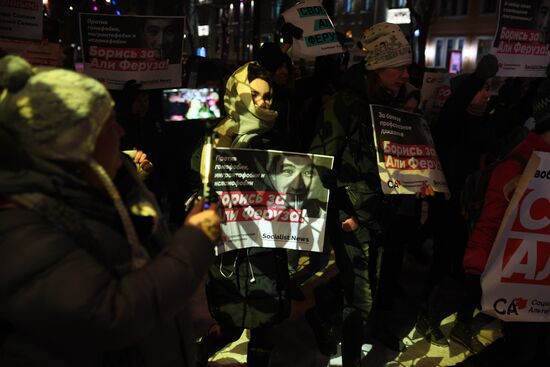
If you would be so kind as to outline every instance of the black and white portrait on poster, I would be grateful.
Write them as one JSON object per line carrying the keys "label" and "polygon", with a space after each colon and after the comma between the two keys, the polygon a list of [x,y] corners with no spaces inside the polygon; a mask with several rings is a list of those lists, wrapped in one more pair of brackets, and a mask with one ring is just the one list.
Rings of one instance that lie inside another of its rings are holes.
{"label": "black and white portrait on poster", "polygon": [[245,247],[277,247],[309,251],[322,251],[326,222],[329,190],[324,180],[333,163],[333,157],[327,156],[278,151],[270,151],[247,149],[235,149],[217,148],[214,169],[214,187],[225,215],[223,225],[223,242],[217,249],[217,253]]}
{"label": "black and white portrait on poster", "polygon": [[122,89],[126,81],[135,80],[142,85],[142,89],[157,89],[177,87],[181,86],[181,66],[185,17],[135,16],[122,16],[95,14],[80,14],[81,41],[83,46],[84,72],[89,75],[103,82],[108,89]]}

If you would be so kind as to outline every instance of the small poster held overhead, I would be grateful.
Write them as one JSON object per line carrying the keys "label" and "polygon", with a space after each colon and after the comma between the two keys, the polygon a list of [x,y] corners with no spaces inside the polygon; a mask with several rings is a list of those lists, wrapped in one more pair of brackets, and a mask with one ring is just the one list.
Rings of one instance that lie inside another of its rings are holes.
{"label": "small poster held overhead", "polygon": [[312,59],[318,56],[327,55],[344,52],[343,48],[338,39],[336,31],[332,22],[325,9],[318,0],[307,0],[298,3],[281,14],[286,22],[291,23],[303,30],[303,37],[300,39],[294,39],[292,45],[291,53],[294,58]]}
{"label": "small poster held overhead", "polygon": [[123,16],[92,14],[80,14],[81,41],[83,46],[84,72],[104,83],[108,89],[122,89],[126,81],[135,80],[142,85],[142,89],[156,89],[177,87],[181,86],[183,36],[185,17],[135,16]]}
{"label": "small poster held overhead", "polygon": [[322,252],[325,232],[329,191],[321,180],[332,167],[333,157],[329,156],[280,151],[245,149],[216,148],[213,177],[213,188],[218,196],[220,205],[224,213],[224,219],[222,223],[222,241],[216,248],[216,254],[242,248],[255,247],[282,248],[307,251]]}
{"label": "small poster held overhead", "polygon": [[414,194],[421,191],[422,185],[430,185],[437,192],[449,193],[449,191],[428,125],[424,118],[420,115],[379,105],[370,105],[379,172],[383,193],[388,194]]}

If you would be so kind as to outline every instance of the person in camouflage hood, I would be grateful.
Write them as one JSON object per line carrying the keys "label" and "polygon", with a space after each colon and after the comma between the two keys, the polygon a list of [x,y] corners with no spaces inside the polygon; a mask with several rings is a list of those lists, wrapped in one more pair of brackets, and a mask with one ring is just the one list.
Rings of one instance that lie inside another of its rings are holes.
{"label": "person in camouflage hood", "polygon": [[[247,363],[249,367],[267,367],[274,343],[272,339],[272,326],[284,320],[290,314],[290,300],[287,293],[289,279],[286,250],[281,248],[274,249],[268,248],[254,247],[230,251],[217,256],[214,264],[210,269],[206,285],[207,298],[210,311],[216,322],[199,343],[199,366],[206,366],[208,358],[229,343],[237,340],[245,329],[250,329],[250,340],[248,344]],[[272,143],[264,136],[274,125],[277,113],[271,110],[271,79],[269,73],[256,62],[249,62],[236,70],[228,80],[224,102],[228,116],[219,123],[214,130],[217,134],[216,147],[265,149],[272,148]],[[192,165],[196,172],[205,165],[197,165],[198,159],[195,153]]]}

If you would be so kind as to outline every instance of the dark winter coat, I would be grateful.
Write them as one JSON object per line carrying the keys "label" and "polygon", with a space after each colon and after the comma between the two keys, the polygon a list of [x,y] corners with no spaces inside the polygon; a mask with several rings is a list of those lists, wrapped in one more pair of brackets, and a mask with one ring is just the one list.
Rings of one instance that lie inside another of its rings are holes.
{"label": "dark winter coat", "polygon": [[327,185],[331,186],[331,201],[339,212],[339,219],[343,220],[352,215],[357,216],[359,222],[367,228],[370,235],[359,240],[368,241],[384,232],[384,228],[395,207],[392,199],[382,193],[379,177],[369,104],[379,104],[396,107],[400,106],[406,93],[405,88],[395,97],[390,95],[379,86],[374,73],[365,74],[363,64],[358,64],[344,75],[343,89],[332,96],[324,106],[321,120],[311,146],[311,152],[334,156],[334,177],[326,177]]}
{"label": "dark winter coat", "polygon": [[[288,317],[290,313],[290,300],[288,296],[288,287],[289,279],[287,254],[285,249],[261,248],[255,247],[230,251],[217,256],[209,271],[209,275],[206,284],[206,291],[210,312],[217,322],[223,326],[244,328],[251,329],[276,324]],[[244,145],[240,144],[238,148],[264,149],[273,148],[272,142],[262,133],[250,139],[244,134],[241,138],[248,142]],[[224,134],[226,124],[233,124],[229,117],[216,128],[219,137],[218,146],[231,146],[234,137]],[[201,147],[199,147],[193,156],[191,164],[196,182],[200,176],[200,159]]]}
{"label": "dark winter coat", "polygon": [[484,116],[474,116],[467,111],[469,104],[485,83],[474,75],[470,74],[462,77],[462,81],[443,107],[438,120],[432,130],[435,145],[451,194],[451,200],[457,208],[461,192],[467,176],[479,169],[481,156],[488,150],[490,135],[487,121]]}
{"label": "dark winter coat", "polygon": [[[0,252],[0,365],[4,367],[15,366],[89,367],[110,366],[194,366],[194,336],[190,328],[191,318],[186,305],[214,257],[211,242],[201,231],[191,227],[183,227],[170,238],[161,220],[153,227],[150,217],[133,215],[133,219],[141,241],[154,258],[139,270],[132,270],[130,247],[119,219],[110,199],[75,176],[55,165],[34,162],[36,166],[20,171],[0,170]],[[137,182],[133,172],[117,184],[126,203],[148,203],[151,195],[136,186]],[[13,195],[40,195],[43,206],[27,207],[8,199]],[[127,169],[134,169],[130,161]]]}

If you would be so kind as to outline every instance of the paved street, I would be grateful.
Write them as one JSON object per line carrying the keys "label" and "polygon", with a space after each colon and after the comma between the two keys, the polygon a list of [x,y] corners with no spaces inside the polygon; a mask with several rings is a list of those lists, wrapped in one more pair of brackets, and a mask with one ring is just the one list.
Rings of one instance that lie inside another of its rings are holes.
{"label": "paved street", "polygon": [[[423,301],[414,296],[421,294],[419,290],[423,283],[426,272],[426,267],[413,262],[407,256],[401,281],[402,297],[402,307],[397,307],[402,312],[396,312],[392,329],[404,335],[404,342],[407,347],[405,351],[388,363],[388,367],[404,367],[408,366],[425,367],[451,366],[463,360],[468,354],[465,348],[452,341],[449,348],[443,348],[432,345],[423,339],[413,328],[418,304]],[[335,265],[331,262],[324,272],[318,273],[301,288],[307,299],[300,302],[293,301],[291,317],[276,328],[276,346],[273,357],[271,367],[316,367],[341,366],[341,358],[339,354],[330,359],[321,354],[316,346],[313,332],[305,320],[304,311],[313,306],[313,289],[318,285],[326,281],[337,272]],[[238,341],[228,346],[212,358],[209,365],[220,367],[246,366],[246,354],[248,335],[246,331]],[[472,327],[478,332],[478,339],[485,344],[489,343],[500,335],[498,322],[482,314],[477,314]],[[454,322],[454,314],[443,321],[442,329],[447,336]],[[202,323],[204,332],[212,321],[202,308]],[[371,346],[366,343],[363,348],[366,353],[370,350]],[[195,308],[199,307],[198,303]]]}

